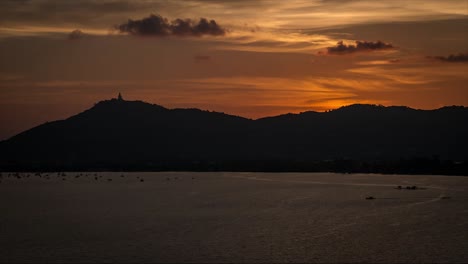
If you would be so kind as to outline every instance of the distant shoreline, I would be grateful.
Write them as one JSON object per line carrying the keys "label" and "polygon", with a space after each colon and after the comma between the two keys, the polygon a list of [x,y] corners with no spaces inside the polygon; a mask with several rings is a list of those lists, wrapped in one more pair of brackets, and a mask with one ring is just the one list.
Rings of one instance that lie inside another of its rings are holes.
{"label": "distant shoreline", "polygon": [[154,163],[143,164],[139,163],[116,163],[74,164],[74,165],[34,163],[26,164],[12,164],[1,166],[0,171],[5,172],[54,172],[71,171],[94,172],[216,172],[289,173],[314,173],[373,174],[391,175],[395,174],[402,175],[434,175],[457,176],[468,176],[468,161],[450,161],[434,159],[415,158],[413,159],[364,161],[352,160],[310,161],[285,161],[280,160],[258,161],[177,161],[177,160]]}
{"label": "distant shoreline", "polygon": [[23,173],[80,173],[84,172],[93,173],[93,172],[98,173],[157,173],[249,173],[282,174],[332,174],[355,175],[361,174],[364,175],[389,176],[397,176],[401,175],[410,176],[419,176],[442,177],[468,177],[468,175],[448,174],[415,174],[393,173],[354,172],[350,173],[327,171],[280,171],[282,172],[274,171],[187,171],[179,170],[181,171],[173,170],[161,171],[147,170],[136,171],[124,170],[120,171],[116,170],[91,170],[53,171],[31,171],[25,170],[23,171],[0,171],[0,173],[6,174]]}

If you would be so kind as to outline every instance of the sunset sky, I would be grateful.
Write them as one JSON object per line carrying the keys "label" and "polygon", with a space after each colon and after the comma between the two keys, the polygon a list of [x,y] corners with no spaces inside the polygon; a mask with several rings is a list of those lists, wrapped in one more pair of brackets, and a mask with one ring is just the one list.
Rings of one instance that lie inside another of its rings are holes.
{"label": "sunset sky", "polygon": [[141,100],[171,108],[195,108],[218,111],[250,118],[256,118],[292,112],[321,111],[355,103],[367,103],[389,105],[403,105],[423,109],[433,109],[448,105],[468,105],[468,0],[390,0],[386,1],[364,0],[157,0],[151,1],[111,0],[107,1],[87,0],[66,1],[62,0],[0,0],[0,140],[47,121],[66,118],[93,106],[95,102],[115,97],[120,91],[127,100]]}

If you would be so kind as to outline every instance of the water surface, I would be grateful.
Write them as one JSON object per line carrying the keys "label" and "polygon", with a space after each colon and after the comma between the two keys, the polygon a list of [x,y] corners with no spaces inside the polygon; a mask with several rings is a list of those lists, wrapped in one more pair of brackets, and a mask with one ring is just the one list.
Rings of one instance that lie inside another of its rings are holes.
{"label": "water surface", "polygon": [[[468,262],[468,177],[308,173],[203,173],[181,172],[135,173],[89,173],[67,172],[65,176],[54,174],[38,176],[22,174],[17,178],[4,173],[0,185],[0,262],[402,262]],[[419,186],[419,190],[397,190],[396,186]],[[377,199],[366,200],[369,195]]]}

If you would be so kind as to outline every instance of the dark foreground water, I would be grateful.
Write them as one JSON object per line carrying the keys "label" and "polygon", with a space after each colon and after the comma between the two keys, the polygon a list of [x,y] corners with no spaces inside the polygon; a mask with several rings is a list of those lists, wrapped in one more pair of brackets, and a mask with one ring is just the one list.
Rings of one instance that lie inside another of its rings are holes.
{"label": "dark foreground water", "polygon": [[[0,262],[402,262],[468,262],[468,177],[377,175],[353,175],[318,173],[215,173],[102,173],[77,176],[81,173],[66,173],[65,177],[54,174],[36,176],[21,174],[20,179],[3,174],[0,185]],[[425,189],[411,190],[395,190],[396,185],[415,185]],[[365,200],[366,196],[374,196],[375,200]]]}

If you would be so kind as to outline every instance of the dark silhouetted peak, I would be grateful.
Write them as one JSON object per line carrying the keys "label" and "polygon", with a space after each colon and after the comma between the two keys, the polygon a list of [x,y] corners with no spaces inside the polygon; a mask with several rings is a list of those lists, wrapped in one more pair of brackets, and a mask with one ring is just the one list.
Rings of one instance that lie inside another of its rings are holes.
{"label": "dark silhouetted peak", "polygon": [[104,100],[99,102],[95,104],[93,108],[105,108],[103,107],[112,108],[137,108],[150,107],[162,109],[168,110],[167,109],[161,106],[156,104],[151,104],[146,102],[140,101],[142,100],[129,101],[121,99],[112,99],[108,100]]}
{"label": "dark silhouetted peak", "polygon": [[262,161],[313,161],[346,158],[366,160],[383,160],[413,157],[438,157],[442,159],[467,160],[468,135],[468,110],[464,107],[451,106],[435,110],[416,110],[402,106],[389,106],[358,104],[347,106],[328,112],[305,112],[298,114],[288,114],[254,120],[222,113],[195,109],[170,109],[140,101],[130,101],[117,98],[99,102],[89,109],[65,120],[47,123],[19,134],[0,144],[0,166],[45,166],[97,166],[144,166],[152,164],[158,168],[173,168],[166,164],[189,164],[246,161],[256,163]]}
{"label": "dark silhouetted peak", "polygon": [[110,115],[129,114],[142,115],[158,113],[169,110],[159,105],[147,103],[142,101],[128,101],[116,99],[112,99],[110,100],[100,101],[94,105],[91,109],[87,110],[80,114],[74,117],[79,117],[83,115],[88,116],[92,115],[93,116],[100,117],[100,115]]}

